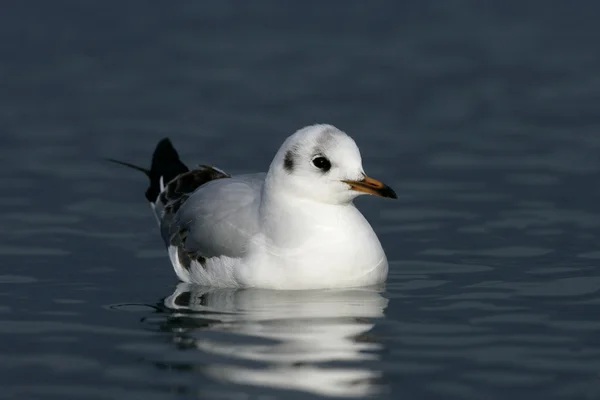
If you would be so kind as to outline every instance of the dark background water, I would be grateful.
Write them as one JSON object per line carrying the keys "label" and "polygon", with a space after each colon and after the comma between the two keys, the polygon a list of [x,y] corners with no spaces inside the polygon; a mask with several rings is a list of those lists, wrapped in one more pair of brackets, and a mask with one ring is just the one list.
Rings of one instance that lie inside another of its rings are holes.
{"label": "dark background water", "polygon": [[[145,2],[39,1],[4,2],[0,14],[0,264],[0,399],[108,399],[259,398],[372,395],[408,399],[592,399],[600,397],[600,204],[600,116],[599,6],[593,1],[563,2],[529,1],[267,2],[217,1]],[[385,290],[335,293],[275,293],[248,290],[204,292],[177,283],[143,194],[146,183],[141,175],[106,164],[101,158],[112,157],[147,165],[156,141],[170,135],[186,162],[214,164],[232,173],[264,171],[283,139],[300,127],[317,122],[331,123],[352,135],[360,146],[366,171],[390,184],[399,194],[398,202],[365,197],[356,202],[374,226],[392,264]]]}

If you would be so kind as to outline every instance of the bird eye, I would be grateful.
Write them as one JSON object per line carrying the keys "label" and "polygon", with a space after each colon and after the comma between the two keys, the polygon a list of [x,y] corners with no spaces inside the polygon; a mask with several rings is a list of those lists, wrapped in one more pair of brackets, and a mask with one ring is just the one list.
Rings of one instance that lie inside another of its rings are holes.
{"label": "bird eye", "polygon": [[329,171],[331,167],[331,165],[330,161],[326,158],[322,156],[318,156],[312,160],[314,166],[325,172]]}

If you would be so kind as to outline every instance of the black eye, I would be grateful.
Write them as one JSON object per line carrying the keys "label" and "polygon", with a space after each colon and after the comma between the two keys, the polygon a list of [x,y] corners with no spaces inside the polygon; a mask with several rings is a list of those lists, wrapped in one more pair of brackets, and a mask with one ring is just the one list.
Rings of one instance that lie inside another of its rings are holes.
{"label": "black eye", "polygon": [[321,170],[325,172],[329,171],[331,167],[331,163],[330,162],[327,158],[320,156],[318,156],[312,160],[313,164],[314,165]]}

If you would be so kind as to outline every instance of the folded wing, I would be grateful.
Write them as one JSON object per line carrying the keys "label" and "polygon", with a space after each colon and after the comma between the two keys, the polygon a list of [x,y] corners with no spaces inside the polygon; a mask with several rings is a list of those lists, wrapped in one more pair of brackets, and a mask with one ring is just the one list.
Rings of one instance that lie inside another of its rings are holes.
{"label": "folded wing", "polygon": [[176,246],[188,253],[195,259],[201,258],[205,259],[218,256],[240,257],[244,254],[248,240],[258,231],[257,210],[265,174],[253,174],[234,177],[212,167],[204,166],[197,170],[193,170],[176,178],[166,186],[158,199],[156,211],[160,221],[162,238],[167,246]]}

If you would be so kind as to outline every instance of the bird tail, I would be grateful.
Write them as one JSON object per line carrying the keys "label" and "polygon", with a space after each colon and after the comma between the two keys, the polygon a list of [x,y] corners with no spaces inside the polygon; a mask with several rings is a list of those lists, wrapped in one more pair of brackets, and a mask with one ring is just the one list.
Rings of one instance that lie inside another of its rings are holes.
{"label": "bird tail", "polygon": [[134,169],[142,172],[150,179],[150,184],[145,193],[146,199],[153,205],[155,204],[159,195],[170,181],[179,175],[189,171],[186,165],[181,161],[177,152],[168,138],[163,138],[157,145],[152,157],[151,168],[147,169],[130,163],[109,158],[108,161]]}

